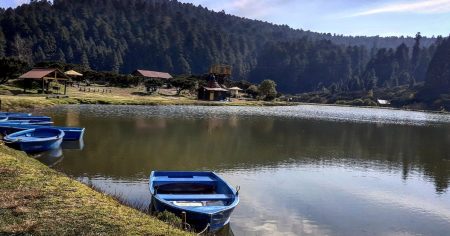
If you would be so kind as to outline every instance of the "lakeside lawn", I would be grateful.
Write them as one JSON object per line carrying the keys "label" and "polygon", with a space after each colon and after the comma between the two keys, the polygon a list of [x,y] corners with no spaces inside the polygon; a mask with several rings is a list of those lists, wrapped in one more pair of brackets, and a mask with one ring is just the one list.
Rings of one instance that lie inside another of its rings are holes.
{"label": "lakeside lawn", "polygon": [[123,235],[190,235],[190,234],[174,228],[155,218],[123,205],[111,197],[96,191],[81,183],[53,170],[22,152],[13,150],[1,144],[0,151],[0,235]]}
{"label": "lakeside lawn", "polygon": [[[1,110],[10,111],[27,110],[42,107],[58,105],[77,104],[98,104],[121,105],[193,105],[216,106],[264,106],[287,105],[295,105],[295,103],[280,102],[250,101],[233,99],[229,102],[198,101],[193,95],[176,96],[172,90],[162,90],[158,93],[151,95],[143,95],[142,91],[136,88],[96,87],[97,86],[89,87],[89,91],[81,91],[76,87],[67,87],[67,98],[47,98],[48,95],[44,95],[36,93],[22,94],[20,89],[13,87],[1,86],[0,90]],[[102,91],[107,90],[107,92]]]}

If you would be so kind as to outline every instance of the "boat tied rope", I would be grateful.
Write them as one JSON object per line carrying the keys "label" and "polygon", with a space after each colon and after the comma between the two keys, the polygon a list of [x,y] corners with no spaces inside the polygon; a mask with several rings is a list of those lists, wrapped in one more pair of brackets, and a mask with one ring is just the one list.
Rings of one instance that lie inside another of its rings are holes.
{"label": "boat tied rope", "polygon": [[201,235],[206,232],[207,232],[207,231],[210,226],[209,222],[204,229],[197,234],[197,235]]}

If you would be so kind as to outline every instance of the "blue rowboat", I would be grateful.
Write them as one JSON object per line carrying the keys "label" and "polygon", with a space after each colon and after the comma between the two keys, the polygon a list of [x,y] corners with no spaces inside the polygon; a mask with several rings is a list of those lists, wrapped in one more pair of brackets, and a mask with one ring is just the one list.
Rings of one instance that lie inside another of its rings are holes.
{"label": "blue rowboat", "polygon": [[0,112],[0,116],[32,116],[32,114],[30,113],[24,113],[8,112]]}
{"label": "blue rowboat", "polygon": [[50,128],[37,128],[35,129],[30,129],[18,132],[8,135],[3,138],[4,141],[7,145],[20,150],[31,153],[34,152],[41,152],[59,148],[63,140],[64,135],[64,131],[58,129]]}
{"label": "blue rowboat", "polygon": [[51,117],[45,116],[28,116],[15,115],[11,116],[7,116],[9,121],[16,120],[26,120],[43,121],[51,121]]}
{"label": "blue rowboat", "polygon": [[53,124],[53,122],[51,121],[30,120],[1,120],[0,118],[0,125],[33,125],[48,126]]}
{"label": "blue rowboat", "polygon": [[[22,124],[17,124],[1,123],[0,121],[0,133],[3,134],[8,134],[29,129],[42,128],[41,124],[36,123]],[[51,128],[53,128],[61,130],[65,132],[64,139],[66,141],[77,141],[83,139],[85,128],[71,127],[67,127],[51,126]]]}
{"label": "blue rowboat", "polygon": [[229,223],[232,212],[239,202],[238,192],[217,175],[212,172],[193,172],[171,171],[153,171],[150,176],[150,190],[152,197],[150,206],[150,210],[159,212],[168,211],[173,213],[181,217],[186,217],[186,222],[198,230],[208,229],[209,232],[214,232],[222,228]]}

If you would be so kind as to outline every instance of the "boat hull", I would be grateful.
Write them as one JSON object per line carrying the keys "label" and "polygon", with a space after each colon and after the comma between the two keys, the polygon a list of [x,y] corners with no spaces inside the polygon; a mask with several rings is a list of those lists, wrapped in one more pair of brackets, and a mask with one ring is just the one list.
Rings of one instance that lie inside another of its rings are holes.
{"label": "boat hull", "polygon": [[150,212],[159,212],[168,211],[173,213],[182,218],[186,217],[186,221],[193,229],[202,231],[207,228],[208,232],[215,232],[221,229],[229,223],[232,212],[239,202],[238,192],[221,178],[213,172],[191,171],[153,171],[150,176],[150,180],[149,184],[151,196]]}
{"label": "boat hull", "polygon": [[[85,128],[65,127],[50,126],[53,128],[59,129],[64,131],[65,134],[63,139],[66,141],[77,141],[82,139],[84,134]],[[0,123],[0,133],[3,134],[9,134],[20,131],[42,127],[40,125],[22,124],[6,124]]]}
{"label": "boat hull", "polygon": [[5,143],[9,146],[15,149],[21,150],[27,152],[27,153],[42,152],[57,149],[60,147],[63,140],[61,139],[55,139],[57,140],[45,141],[28,142],[12,143]]}
{"label": "boat hull", "polygon": [[63,140],[64,135],[64,131],[56,129],[46,128],[38,128],[34,129],[30,129],[18,132],[5,136],[4,139],[5,144],[13,148],[21,150],[30,153],[42,152],[51,150],[56,149],[60,147]]}
{"label": "boat hull", "polygon": [[26,120],[43,121],[51,121],[51,117],[45,116],[33,116],[15,115],[11,115],[13,116],[8,116],[8,120]]}
{"label": "boat hull", "polygon": [[177,208],[165,203],[154,196],[152,196],[150,209],[151,211],[162,212],[166,211],[171,212],[181,218],[183,217],[183,212],[187,213],[186,214],[186,222],[197,230],[202,230],[208,227],[208,232],[215,232],[221,229],[229,223],[231,215],[234,209],[235,208],[231,208],[215,213],[209,214],[205,213],[201,213],[184,209]]}
{"label": "boat hull", "polygon": [[0,112],[0,116],[32,116],[32,114],[30,113],[24,113],[8,112]]}
{"label": "boat hull", "polygon": [[53,125],[53,122],[49,121],[30,120],[29,120],[8,120],[4,121],[0,121],[0,125],[33,125],[44,126],[48,126]]}

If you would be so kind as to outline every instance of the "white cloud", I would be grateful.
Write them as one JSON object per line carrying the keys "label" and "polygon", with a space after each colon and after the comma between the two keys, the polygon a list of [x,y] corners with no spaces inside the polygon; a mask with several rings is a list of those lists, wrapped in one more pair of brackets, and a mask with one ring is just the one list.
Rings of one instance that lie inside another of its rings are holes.
{"label": "white cloud", "polygon": [[28,3],[30,1],[28,0],[14,0],[15,6],[17,6],[21,5],[25,3]]}
{"label": "white cloud", "polygon": [[365,10],[352,15],[350,16],[363,16],[379,14],[386,13],[409,13],[424,14],[445,13],[450,12],[450,0],[420,0],[422,1],[404,2],[402,3],[388,4]]}
{"label": "white cloud", "polygon": [[281,7],[285,7],[286,3],[292,2],[292,0],[232,0],[224,6],[225,10],[233,13],[237,13],[241,15],[245,15],[246,17],[255,18],[263,17],[269,15]]}

